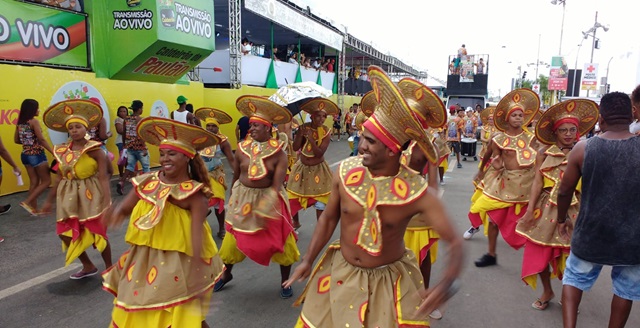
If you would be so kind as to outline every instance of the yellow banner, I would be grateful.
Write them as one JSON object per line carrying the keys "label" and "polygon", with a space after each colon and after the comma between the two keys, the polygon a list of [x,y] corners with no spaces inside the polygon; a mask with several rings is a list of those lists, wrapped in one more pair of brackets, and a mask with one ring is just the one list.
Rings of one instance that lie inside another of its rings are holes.
{"label": "yellow banner", "polygon": [[[117,175],[118,150],[115,144],[116,135],[114,123],[118,106],[130,107],[132,100],[141,100],[144,104],[143,117],[154,116],[169,117],[170,112],[178,108],[176,98],[180,95],[185,96],[195,109],[202,107],[213,107],[229,113],[235,122],[221,126],[221,132],[229,137],[232,148],[236,149],[235,123],[241,116],[235,106],[236,99],[242,95],[248,94],[270,96],[277,90],[245,86],[241,89],[216,89],[206,88],[200,83],[193,82],[189,85],[184,85],[112,80],[95,77],[95,73],[37,67],[30,67],[0,64],[0,76],[6,77],[0,80],[0,118],[0,138],[12,157],[23,173],[24,186],[17,186],[16,178],[7,163],[2,163],[4,172],[0,191],[1,195],[27,190],[29,183],[26,171],[20,160],[21,145],[15,144],[13,138],[21,104],[24,99],[30,98],[39,101],[40,115],[51,105],[60,101],[73,98],[92,99],[100,103],[103,108],[108,127],[113,135],[107,142],[107,149],[116,156],[112,164]],[[49,130],[41,121],[42,132],[52,145],[67,141],[67,134]],[[158,166],[158,151],[156,147],[150,146],[151,166]],[[345,96],[345,109],[355,102],[359,102],[360,97]],[[53,160],[53,155],[46,153],[49,163]],[[328,118],[326,124],[331,127],[332,119]],[[332,95],[332,100],[337,103],[337,95]]]}

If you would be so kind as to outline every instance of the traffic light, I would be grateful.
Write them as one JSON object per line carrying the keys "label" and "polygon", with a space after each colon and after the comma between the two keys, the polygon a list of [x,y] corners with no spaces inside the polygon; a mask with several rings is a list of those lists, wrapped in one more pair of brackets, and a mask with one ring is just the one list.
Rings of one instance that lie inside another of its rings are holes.
{"label": "traffic light", "polygon": [[610,93],[610,84],[607,83],[606,85],[605,92],[606,94]]}
{"label": "traffic light", "polygon": [[527,72],[528,71],[524,71],[522,78],[524,80],[526,76]]}

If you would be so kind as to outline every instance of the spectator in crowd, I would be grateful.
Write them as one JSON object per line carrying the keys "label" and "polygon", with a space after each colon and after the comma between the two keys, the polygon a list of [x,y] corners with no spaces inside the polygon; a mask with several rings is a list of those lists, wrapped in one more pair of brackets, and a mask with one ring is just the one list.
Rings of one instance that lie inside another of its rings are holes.
{"label": "spectator in crowd", "polygon": [[278,60],[277,55],[278,51],[277,46],[273,46],[272,50],[265,50],[263,57],[264,58],[270,58],[277,61]]}
{"label": "spectator in crowd", "polygon": [[238,143],[245,140],[246,137],[250,127],[249,121],[249,117],[243,116],[238,121],[236,126],[235,133],[236,139]]}
{"label": "spectator in crowd", "polygon": [[[202,126],[201,121],[197,116],[193,115],[193,125],[200,126]],[[192,114],[194,114],[194,108],[193,104],[188,103],[186,106],[186,111]]]}
{"label": "spectator in crowd", "polygon": [[130,107],[132,114],[126,117],[124,121],[124,147],[127,153],[127,162],[125,174],[121,178],[116,190],[118,194],[123,195],[124,183],[129,179],[135,175],[137,162],[141,163],[143,173],[150,172],[150,162],[148,150],[145,141],[137,134],[137,124],[142,119],[141,115],[143,111],[143,102],[135,99]]}
{"label": "spectator in crowd", "polygon": [[452,75],[456,74],[456,68],[457,66],[456,59],[452,59],[451,63],[449,65],[449,74]]}
{"label": "spectator in crowd", "polygon": [[630,132],[636,134],[640,134],[640,85],[638,85],[633,91],[631,95],[632,108],[633,118],[633,122],[630,126]]}
{"label": "spectator in crowd", "polygon": [[117,116],[115,120],[115,126],[117,134],[116,139],[116,145],[118,149],[119,153],[118,167],[119,177],[123,176],[126,163],[127,162],[122,160],[123,156],[124,144],[123,140],[124,132],[124,120],[128,113],[128,109],[124,106],[120,106],[117,111]]}
{"label": "spectator in crowd", "polygon": [[[187,98],[182,95],[177,97],[177,101],[179,108],[171,112],[170,117],[171,119],[185,123],[194,125],[198,125],[197,124],[195,116],[192,112],[187,111]],[[190,107],[193,108],[193,106]]]}
{"label": "spectator in crowd", "polygon": [[250,55],[251,53],[251,45],[248,39],[246,37],[242,39],[241,50],[242,54],[245,55]]}
{"label": "spectator in crowd", "polygon": [[44,137],[42,131],[39,121],[35,118],[39,115],[39,103],[33,99],[26,99],[22,102],[14,136],[14,140],[16,144],[21,144],[23,148],[21,155],[21,160],[27,171],[30,180],[30,184],[27,199],[19,204],[32,216],[38,215],[37,198],[49,188],[51,181],[47,158],[45,154],[45,149],[51,154],[53,154],[52,147]]}
{"label": "spectator in crowd", "polygon": [[484,64],[483,58],[480,58],[478,62],[478,63],[473,64],[476,66],[476,74],[484,74],[485,62]]}
{"label": "spectator in crowd", "polygon": [[298,63],[297,57],[297,53],[294,52],[289,58],[288,61],[289,63],[296,64]]}
{"label": "spectator in crowd", "polygon": [[335,59],[331,58],[333,59],[330,59],[328,64],[327,67],[327,71],[330,72],[334,72],[335,70]]}

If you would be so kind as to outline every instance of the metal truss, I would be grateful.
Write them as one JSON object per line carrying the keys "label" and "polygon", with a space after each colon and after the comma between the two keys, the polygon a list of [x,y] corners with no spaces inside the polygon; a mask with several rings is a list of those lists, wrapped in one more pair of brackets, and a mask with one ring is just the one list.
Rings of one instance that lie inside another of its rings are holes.
{"label": "metal truss", "polygon": [[367,55],[373,58],[388,64],[397,69],[408,73],[413,76],[417,76],[421,73],[412,67],[402,62],[396,58],[392,56],[384,54],[374,48],[370,45],[364,42],[349,34],[345,34],[345,41],[346,45],[355,50],[362,53]]}
{"label": "metal truss", "polygon": [[241,66],[242,58],[240,50],[242,34],[241,33],[241,0],[228,0],[229,8],[229,39],[230,61],[230,86],[234,89],[240,89],[242,79]]}

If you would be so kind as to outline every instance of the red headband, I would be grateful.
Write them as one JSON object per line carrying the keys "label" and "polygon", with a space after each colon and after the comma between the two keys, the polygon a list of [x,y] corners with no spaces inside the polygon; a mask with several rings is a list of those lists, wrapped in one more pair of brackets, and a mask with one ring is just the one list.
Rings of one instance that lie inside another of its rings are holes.
{"label": "red headband", "polygon": [[271,122],[267,121],[268,120],[255,116],[251,116],[249,122],[252,123],[256,123],[264,125],[270,127],[272,126]]}
{"label": "red headband", "polygon": [[511,113],[517,110],[519,110],[523,112],[524,114],[524,110],[520,107],[516,107],[512,108],[508,111],[506,117],[508,121],[508,117],[512,114]]}
{"label": "red headband", "polygon": [[[565,117],[563,118],[558,120],[554,122],[554,124],[552,130],[554,133],[559,127],[559,126],[565,123],[569,123],[575,125],[577,129],[579,126],[579,119],[574,117]],[[580,140],[580,135],[579,130],[576,134],[576,140]]]}
{"label": "red headband", "polygon": [[162,143],[159,145],[159,149],[162,149],[173,150],[183,154],[192,160],[195,156],[195,151],[190,150],[180,146],[180,145],[175,144],[171,143]]}
{"label": "red headband", "polygon": [[380,140],[387,148],[391,149],[394,153],[398,153],[401,149],[401,146],[398,140],[391,135],[387,130],[383,128],[381,124],[376,120],[375,116],[371,116],[368,120],[363,123],[363,127],[373,134],[376,138]]}

